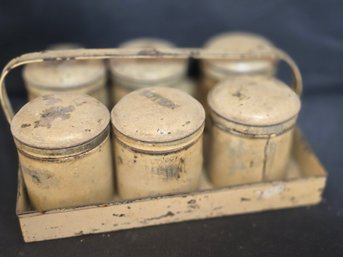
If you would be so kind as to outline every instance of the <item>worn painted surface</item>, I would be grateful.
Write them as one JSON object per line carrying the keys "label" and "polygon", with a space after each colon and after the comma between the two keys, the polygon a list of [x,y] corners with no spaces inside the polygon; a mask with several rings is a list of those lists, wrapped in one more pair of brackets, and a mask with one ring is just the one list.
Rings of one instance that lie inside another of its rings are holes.
{"label": "worn painted surface", "polygon": [[[113,103],[116,103],[125,95],[134,90],[146,87],[157,86],[173,87],[184,91],[192,95],[195,93],[195,83],[187,78],[186,75],[188,67],[187,59],[181,60],[172,60],[160,59],[156,60],[123,59],[119,60],[111,60],[110,65],[110,69],[112,76],[112,87],[111,91]],[[120,47],[127,49],[141,49],[149,52],[151,49],[176,48],[173,44],[164,40],[152,38],[140,38],[123,43]]]}
{"label": "worn painted surface", "polygon": [[[275,75],[277,69],[275,60],[203,60],[201,63],[201,76],[200,83],[199,98],[203,104],[207,113],[209,113],[209,109],[207,103],[207,96],[211,89],[215,87],[219,82],[227,79],[231,79],[242,76],[257,77],[271,77]],[[259,35],[248,33],[243,33],[234,32],[230,33],[226,33],[220,34],[210,39],[205,45],[205,49],[220,50],[224,50],[228,52],[237,52],[246,53],[253,52],[257,54],[266,51],[273,51],[274,47],[271,42]]]}
{"label": "worn painted surface", "polygon": [[[35,63],[26,65],[23,70],[23,77],[28,94],[28,99],[31,100],[41,95],[49,94],[53,94],[61,92],[66,92],[82,94],[88,94],[96,98],[103,103],[108,106],[109,102],[106,86],[106,68],[103,62],[99,60],[85,60],[81,61],[71,60],[66,60],[62,61],[51,61],[43,63]],[[59,44],[51,47],[52,50],[67,50],[81,48],[80,46],[69,44]]]}
{"label": "worn painted surface", "polygon": [[27,206],[25,195],[24,185],[19,179],[19,186],[17,206],[17,210],[24,239],[27,242],[37,241],[112,231],[191,220],[270,210],[315,204],[319,203],[326,183],[326,172],[297,130],[292,151],[294,159],[290,163],[286,179],[279,181],[249,184],[218,189],[212,186],[208,188],[209,183],[203,178],[204,191],[198,191],[190,193],[139,199],[127,201],[116,199],[106,204],[81,207],[62,210],[53,210],[45,212],[39,212],[31,211]]}
{"label": "worn painted surface", "polygon": [[85,153],[70,157],[54,159],[37,159],[27,155],[19,151],[19,161],[29,197],[34,208],[41,210],[83,205],[108,201],[112,199],[114,191],[114,183],[110,142],[109,135],[103,143],[91,150]]}
{"label": "worn painted surface", "polygon": [[64,93],[55,95],[46,95],[39,97],[23,106],[13,119],[11,123],[11,130],[18,150],[20,166],[31,203],[36,209],[42,210],[108,201],[112,198],[114,190],[112,158],[111,151],[111,145],[109,137],[109,125],[110,115],[106,107],[99,101],[87,95],[76,95]]}
{"label": "worn painted surface", "polygon": [[193,98],[180,90],[162,87],[150,87],[135,91],[124,97],[113,109],[111,114],[114,137],[114,147],[118,193],[123,198],[134,198],[146,196],[152,196],[171,193],[195,191],[198,187],[203,164],[202,149],[202,136],[205,115],[202,106]]}
{"label": "worn painted surface", "polygon": [[115,158],[118,193],[123,198],[138,198],[148,196],[164,195],[165,194],[195,191],[199,186],[203,164],[202,153],[202,136],[191,143],[191,145],[177,151],[161,153],[157,152],[146,153],[139,150],[132,149],[116,139],[114,144],[115,150]]}
{"label": "worn painted surface", "polygon": [[[184,77],[177,81],[168,81],[159,83],[152,85],[150,84],[145,87],[148,87],[153,86],[158,87],[162,86],[175,88],[183,91],[194,97],[197,96],[196,86],[197,86],[196,82],[194,80]],[[120,99],[137,88],[133,87],[129,87],[119,83],[116,83],[115,79],[113,79],[113,83],[111,89],[111,98],[113,103],[117,103]],[[143,87],[142,86],[141,84],[139,88]]]}
{"label": "worn painted surface", "polygon": [[97,99],[101,102],[107,106],[109,106],[109,98],[108,91],[106,87],[106,81],[105,79],[101,79],[101,80],[89,85],[76,88],[60,89],[56,90],[42,87],[37,87],[33,86],[28,82],[26,82],[27,93],[28,95],[28,100],[32,100],[42,95],[55,94],[63,93],[67,92],[71,94],[87,94]]}
{"label": "worn painted surface", "polygon": [[284,178],[285,170],[289,159],[294,127],[301,104],[298,95],[286,85],[274,78],[261,78],[241,77],[222,82],[209,93],[208,102],[211,112],[212,123],[210,129],[209,152],[207,156],[208,170],[211,181],[217,186],[234,185],[262,181],[266,181]]}
{"label": "worn painted surface", "polygon": [[208,153],[209,164],[208,165],[209,175],[213,184],[217,186],[235,185],[255,182],[276,180],[285,178],[286,172],[286,166],[289,161],[293,132],[293,128],[280,135],[272,136],[268,138],[258,138],[244,137],[227,132],[215,126],[212,126],[210,140],[215,143],[210,143],[210,149]]}

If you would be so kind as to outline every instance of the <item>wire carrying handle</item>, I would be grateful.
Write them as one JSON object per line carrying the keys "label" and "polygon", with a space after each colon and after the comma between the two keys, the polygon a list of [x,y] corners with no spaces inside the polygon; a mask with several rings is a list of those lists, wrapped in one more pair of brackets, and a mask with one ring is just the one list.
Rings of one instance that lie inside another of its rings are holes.
{"label": "wire carrying handle", "polygon": [[54,61],[87,60],[92,60],[99,59],[103,60],[110,59],[186,59],[190,58],[197,59],[210,59],[234,61],[247,60],[266,60],[283,61],[289,66],[292,73],[293,80],[292,89],[300,96],[302,92],[302,78],[298,67],[292,58],[286,53],[279,49],[275,49],[263,52],[253,53],[223,52],[198,48],[182,48],[158,49],[120,49],[114,48],[112,49],[79,49],[57,50],[53,50],[24,54],[9,61],[2,71],[0,79],[0,101],[7,120],[10,124],[14,114],[13,109],[8,97],[5,85],[6,76],[14,69],[27,64]]}

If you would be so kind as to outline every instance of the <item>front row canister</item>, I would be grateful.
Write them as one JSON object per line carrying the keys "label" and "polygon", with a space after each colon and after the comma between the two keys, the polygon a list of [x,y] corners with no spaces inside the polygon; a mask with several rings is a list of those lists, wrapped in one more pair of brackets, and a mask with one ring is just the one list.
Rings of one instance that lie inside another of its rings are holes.
{"label": "front row canister", "polygon": [[210,131],[210,139],[207,169],[210,178],[214,186],[222,186],[244,184],[265,181],[277,180],[285,178],[287,165],[289,161],[294,128],[300,107],[300,101],[298,95],[289,87],[277,79],[261,77],[257,78],[241,77],[223,81],[209,93],[208,102],[212,123]]}
{"label": "front row canister", "polygon": [[162,87],[151,87],[134,91],[121,99],[114,107],[111,114],[114,137],[114,147],[118,193],[123,198],[136,198],[193,191],[198,189],[203,165],[202,148],[202,135],[204,127],[205,113],[203,108],[199,102],[189,95],[177,89]]}
{"label": "front row canister", "polygon": [[18,152],[21,171],[26,185],[28,195],[33,208],[42,210],[108,202],[112,199],[114,190],[112,162],[109,134],[110,115],[108,109],[100,102],[91,96],[61,93],[56,95],[47,95],[36,98],[23,106],[11,121],[11,129]]}

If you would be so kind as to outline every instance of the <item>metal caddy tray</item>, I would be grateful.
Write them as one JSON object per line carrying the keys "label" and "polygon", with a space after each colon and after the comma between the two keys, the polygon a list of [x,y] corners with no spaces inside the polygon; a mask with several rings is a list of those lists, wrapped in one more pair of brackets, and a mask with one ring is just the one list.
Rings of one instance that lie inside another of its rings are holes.
{"label": "metal caddy tray", "polygon": [[[16,211],[20,224],[23,237],[25,242],[30,242],[69,237],[163,224],[231,215],[317,204],[321,201],[322,193],[325,188],[327,173],[303,137],[298,128],[294,135],[292,153],[287,172],[286,179],[281,181],[265,182],[219,188],[214,188],[207,179],[204,171],[200,189],[196,192],[130,200],[123,200],[115,198],[111,202],[93,205],[43,211],[38,211],[31,209],[21,174],[20,169],[18,175],[18,187]],[[99,59],[122,58],[196,58],[229,59],[233,60],[242,59],[271,59],[284,61],[290,66],[295,83],[301,83],[300,73],[296,65],[288,55],[278,49],[258,55],[253,54],[245,55],[237,53],[221,53],[200,49],[175,49],[143,51],[139,50],[107,49],[80,49],[78,50],[58,50],[27,54],[14,59],[5,66],[0,78],[0,100],[7,119],[10,122],[14,114],[9,101],[4,84],[5,77],[13,69],[24,64],[52,60]]]}

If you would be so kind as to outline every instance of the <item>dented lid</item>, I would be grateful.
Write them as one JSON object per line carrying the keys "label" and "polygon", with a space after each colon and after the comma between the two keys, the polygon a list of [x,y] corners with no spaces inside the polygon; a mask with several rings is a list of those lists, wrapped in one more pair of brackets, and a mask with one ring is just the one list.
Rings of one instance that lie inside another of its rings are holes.
{"label": "dented lid", "polygon": [[[210,49],[217,50],[221,50],[229,52],[240,53],[244,54],[253,53],[259,53],[272,51],[274,47],[271,42],[261,36],[255,34],[249,33],[238,32],[234,33],[227,33],[221,34],[213,38],[205,44],[205,48]],[[217,60],[206,60],[205,62],[209,67],[209,68],[217,70],[217,72],[234,72],[238,73],[251,72],[264,72],[262,71],[273,69],[273,62],[266,60],[245,60],[239,61]]]}
{"label": "dented lid", "polygon": [[[186,74],[187,70],[187,60],[164,59],[161,58],[157,59],[129,59],[111,60],[110,65],[112,74],[116,80],[124,84],[134,84],[135,88],[145,87],[154,83],[161,83],[161,81],[177,80]],[[126,48],[148,50],[168,49],[176,47],[171,43],[164,40],[152,38],[143,38],[129,41],[119,46],[122,48]]]}
{"label": "dented lid", "polygon": [[112,111],[111,116],[112,123],[115,129],[125,136],[137,140],[148,143],[166,143],[182,139],[189,136],[202,128],[204,123],[205,113],[203,108],[199,102],[189,95],[175,88],[159,87],[149,87],[151,88],[140,89],[132,92],[121,99],[115,106]]}
{"label": "dented lid", "polygon": [[282,82],[274,78],[258,77],[253,78],[249,77],[238,77],[226,80],[218,84],[215,88],[211,90],[208,96],[208,103],[212,111],[224,119],[247,126],[271,126],[285,122],[297,115],[300,109],[300,100],[298,96],[292,89]]}
{"label": "dented lid", "polygon": [[101,60],[67,60],[65,61],[48,61],[40,63],[36,63],[25,65],[23,72],[24,80],[32,86],[57,90],[63,90],[85,86],[99,81],[105,78],[106,72],[105,66]]}
{"label": "dented lid", "polygon": [[47,95],[41,96],[31,101],[23,106],[14,117],[11,123],[11,130],[14,138],[23,144],[33,148],[46,149],[63,149],[81,145],[92,140],[105,130],[109,124],[110,117],[108,109],[100,102],[94,98],[87,95],[61,93],[56,95]]}

